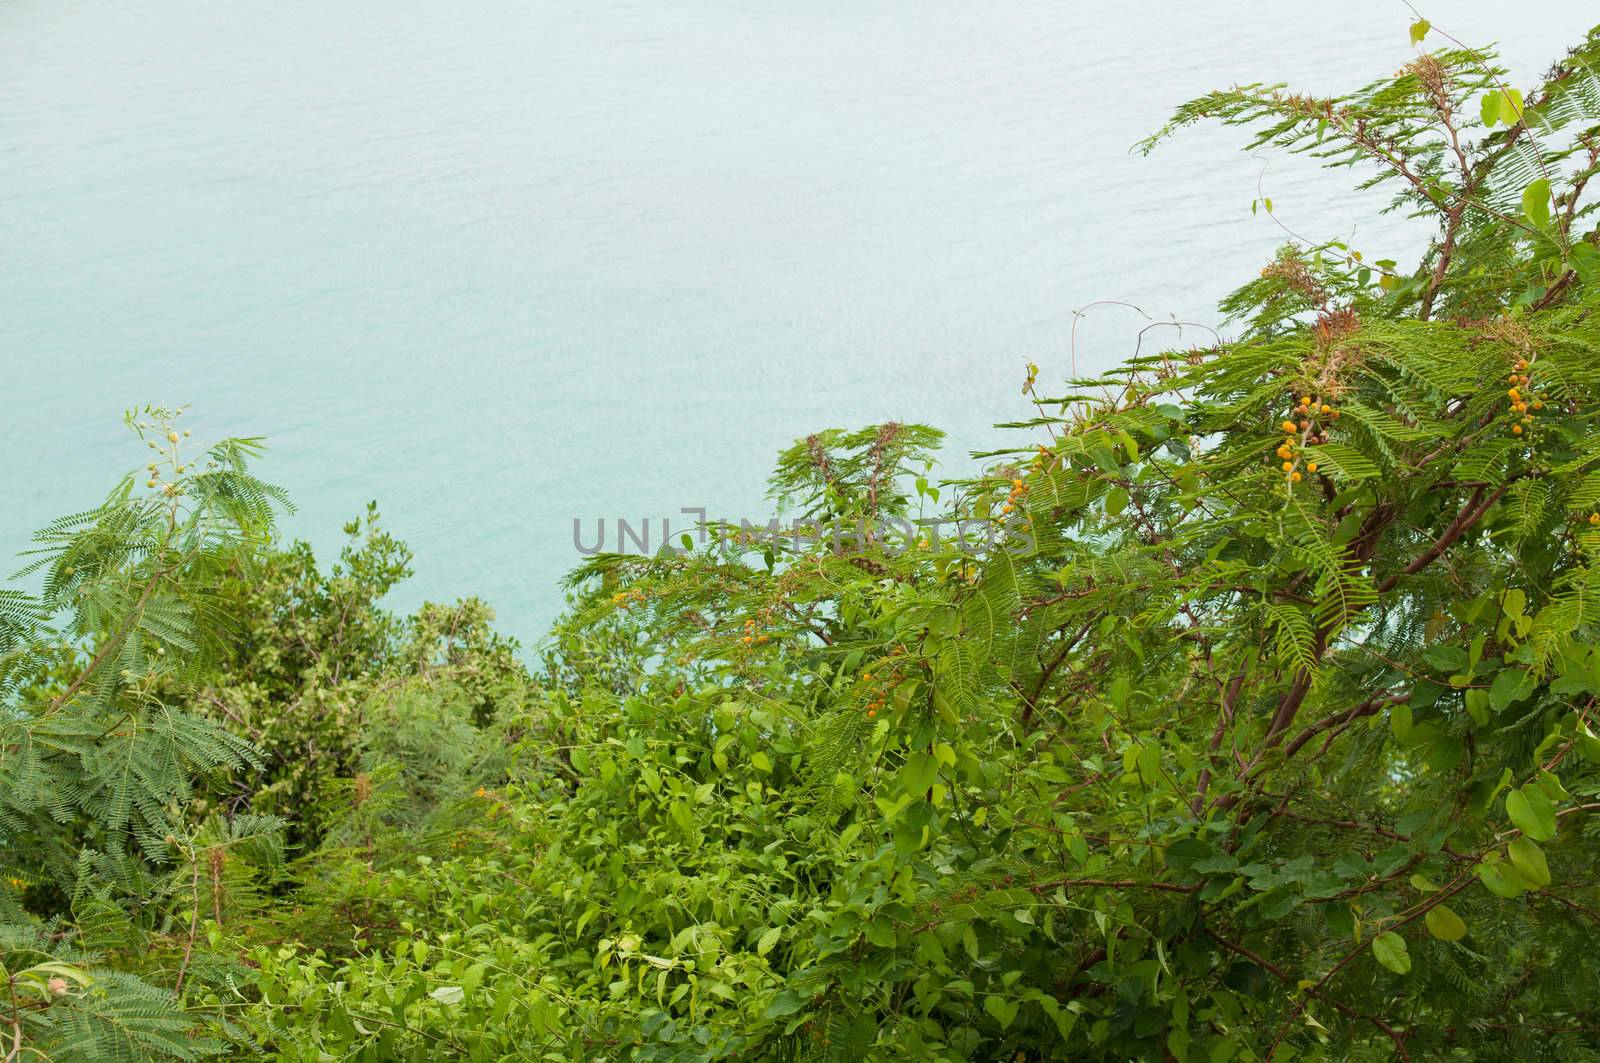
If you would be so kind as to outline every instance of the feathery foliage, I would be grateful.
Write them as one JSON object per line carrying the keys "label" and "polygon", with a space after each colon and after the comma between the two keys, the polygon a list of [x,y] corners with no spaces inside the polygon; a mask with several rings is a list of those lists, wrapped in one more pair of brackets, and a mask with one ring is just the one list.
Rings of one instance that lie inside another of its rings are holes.
{"label": "feathery foliage", "polygon": [[283,1060],[1145,1059],[1152,1060],[1600,1059],[1600,975],[1586,944],[1600,921],[1600,721],[1600,238],[1589,181],[1600,166],[1600,31],[1524,97],[1482,49],[1422,50],[1396,75],[1330,100],[1248,85],[1193,100],[1150,144],[1199,119],[1247,127],[1256,146],[1304,152],[1394,191],[1393,207],[1437,225],[1423,258],[1409,269],[1338,243],[1291,243],[1222,305],[1237,334],[1204,347],[1141,354],[1097,378],[1023,386],[1035,409],[969,479],[929,482],[937,431],[898,423],[815,433],[781,453],[770,488],[798,525],[711,525],[652,556],[596,555],[569,578],[570,605],[529,674],[474,600],[393,618],[378,603],[410,558],[370,515],[326,574],[303,546],[264,549],[277,493],[245,472],[253,444],[223,443],[191,474],[168,416],[155,412],[159,475],[41,533],[40,595],[0,595],[0,817],[10,878],[0,889],[1,1030],[52,1058],[187,1058],[226,1050]]}

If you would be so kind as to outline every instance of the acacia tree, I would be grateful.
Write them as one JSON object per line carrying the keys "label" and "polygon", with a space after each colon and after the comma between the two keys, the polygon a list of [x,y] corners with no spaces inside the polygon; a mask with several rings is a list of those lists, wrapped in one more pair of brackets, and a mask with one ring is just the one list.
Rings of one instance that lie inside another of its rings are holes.
{"label": "acacia tree", "polygon": [[148,407],[126,421],[153,453],[143,474],[128,474],[100,506],[56,520],[40,532],[22,576],[35,575],[39,591],[0,590],[0,1045],[4,1060],[195,1058],[222,1050],[213,1023],[185,1012],[173,989],[181,989],[194,957],[200,909],[223,911],[225,890],[254,876],[246,868],[280,861],[279,822],[268,817],[195,815],[195,797],[213,777],[260,762],[251,742],[184,708],[180,697],[211,671],[231,632],[219,594],[227,578],[267,543],[282,492],[250,475],[247,464],[261,449],[256,439],[224,439],[196,455],[175,411]]}
{"label": "acacia tree", "polygon": [[[1029,371],[1035,414],[980,478],[934,487],[924,477],[936,433],[902,424],[816,434],[782,454],[772,487],[802,521],[831,522],[849,538],[719,526],[658,557],[598,556],[573,577],[574,607],[547,645],[546,689],[505,785],[480,790],[481,825],[423,854],[409,837],[388,842],[419,869],[359,879],[364,947],[316,953],[256,945],[260,998],[247,1020],[281,1058],[858,1059],[1600,1059],[1600,974],[1588,946],[1600,917],[1597,866],[1600,488],[1600,247],[1588,185],[1600,164],[1600,34],[1592,34],[1524,98],[1485,53],[1461,47],[1420,54],[1397,74],[1347,96],[1320,100],[1259,86],[1214,93],[1181,108],[1173,126],[1208,117],[1256,129],[1255,144],[1308,152],[1395,190],[1394,208],[1436,220],[1437,238],[1412,270],[1339,244],[1289,246],[1225,303],[1236,339],[1144,357],[1049,395]],[[965,539],[903,522],[937,512],[994,529]]]}
{"label": "acacia tree", "polygon": [[[1306,152],[1395,190],[1393,208],[1437,220],[1437,238],[1411,271],[1340,244],[1289,246],[1223,305],[1239,329],[1232,342],[1136,358],[1105,376],[1035,397],[1034,442],[961,488],[963,515],[1024,524],[1032,552],[995,549],[977,563],[953,543],[869,541],[851,552],[768,535],[752,557],[597,558],[577,583],[595,588],[567,634],[631,630],[685,687],[711,680],[789,709],[758,719],[784,758],[761,757],[756,774],[841,839],[833,881],[805,901],[824,928],[795,948],[761,1017],[817,1051],[912,1045],[928,1053],[1001,1058],[1016,1050],[1173,1059],[1594,1056],[1600,976],[1588,943],[1600,918],[1592,812],[1600,808],[1596,550],[1600,548],[1600,248],[1588,183],[1600,167],[1600,35],[1591,35],[1524,98],[1485,52],[1459,47],[1420,54],[1396,75],[1344,97],[1316,99],[1261,85],[1213,93],[1184,106],[1167,131],[1203,118],[1254,128],[1253,143]],[[812,437],[784,456],[775,487],[815,516],[881,519],[938,498],[881,491],[884,476],[911,478],[928,439],[886,425],[851,436]],[[748,546],[749,530],[722,529],[721,545]]]}

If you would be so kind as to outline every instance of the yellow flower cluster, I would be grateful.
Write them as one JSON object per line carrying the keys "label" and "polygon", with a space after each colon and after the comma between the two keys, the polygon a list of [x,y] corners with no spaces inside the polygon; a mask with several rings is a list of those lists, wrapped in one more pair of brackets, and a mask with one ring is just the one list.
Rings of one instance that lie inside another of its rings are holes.
{"label": "yellow flower cluster", "polygon": [[1543,401],[1535,391],[1529,373],[1531,367],[1527,358],[1519,358],[1514,365],[1513,371],[1507,379],[1511,386],[1506,393],[1510,401],[1511,433],[1519,437],[1530,432],[1534,421],[1534,412],[1543,410],[1545,405]]}
{"label": "yellow flower cluster", "polygon": [[[883,684],[876,689],[868,703],[866,715],[869,719],[875,717],[880,709],[886,706],[889,694],[904,678],[903,672],[890,661],[880,662],[880,666],[886,670],[886,675],[876,676],[870,669],[862,674],[862,681],[868,684]],[[897,656],[902,652],[898,647],[892,654]]]}
{"label": "yellow flower cluster", "polygon": [[1026,483],[1020,478],[1012,478],[1010,482],[1010,489],[1006,501],[1001,508],[1001,513],[1009,513],[1024,500],[1028,490]]}
{"label": "yellow flower cluster", "polygon": [[627,609],[634,605],[643,603],[646,599],[645,593],[636,589],[619,591],[612,594],[611,599],[613,605],[623,609]]}
{"label": "yellow flower cluster", "polygon": [[[1303,478],[1301,463],[1305,446],[1327,442],[1327,425],[1341,416],[1340,411],[1328,403],[1316,403],[1311,395],[1302,395],[1286,419],[1280,425],[1285,437],[1274,452],[1276,461],[1281,462],[1280,467],[1291,483],[1300,483]],[[1315,474],[1318,470],[1317,462],[1306,462],[1304,466],[1304,473]]]}
{"label": "yellow flower cluster", "polygon": [[768,641],[769,637],[766,633],[758,631],[758,625],[754,619],[747,619],[744,623],[744,633],[741,640],[743,644],[764,643]]}

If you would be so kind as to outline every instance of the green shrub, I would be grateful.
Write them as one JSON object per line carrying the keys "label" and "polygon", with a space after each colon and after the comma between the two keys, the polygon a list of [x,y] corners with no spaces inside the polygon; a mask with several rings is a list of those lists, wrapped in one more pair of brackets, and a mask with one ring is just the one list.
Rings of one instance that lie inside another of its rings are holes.
{"label": "green shrub", "polygon": [[[105,506],[47,528],[43,594],[0,596],[0,964],[12,990],[0,1010],[16,1058],[185,1058],[222,1052],[287,1060],[1141,1059],[1154,1060],[1600,1059],[1600,970],[1593,961],[1600,707],[1600,234],[1585,190],[1600,166],[1600,33],[1592,34],[1524,99],[1476,51],[1435,51],[1354,95],[1324,101],[1254,86],[1210,95],[1181,108],[1173,126],[1214,117],[1396,189],[1395,206],[1436,220],[1437,239],[1409,272],[1340,244],[1288,247],[1224,304],[1238,339],[1138,357],[1050,394],[1028,368],[1032,415],[971,480],[929,484],[935,430],[897,423],[811,435],[780,455],[772,493],[801,519],[845,529],[855,540],[711,527],[707,544],[648,557],[596,556],[568,581],[570,604],[529,673],[474,599],[399,619],[380,606],[410,557],[369,515],[326,575],[303,545],[270,548],[271,489],[245,472],[252,442],[221,443],[198,472],[173,448],[143,497],[128,480]],[[969,521],[966,541],[906,521],[937,515]],[[157,449],[182,439],[157,411]]]}

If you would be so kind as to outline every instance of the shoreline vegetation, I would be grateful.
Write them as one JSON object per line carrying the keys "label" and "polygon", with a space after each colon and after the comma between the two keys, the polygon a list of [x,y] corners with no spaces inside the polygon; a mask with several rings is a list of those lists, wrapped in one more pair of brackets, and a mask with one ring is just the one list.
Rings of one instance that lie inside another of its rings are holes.
{"label": "shoreline vegetation", "polygon": [[[1600,228],[1600,27],[1522,94],[1493,60],[1418,20],[1399,71],[1337,99],[1256,84],[1185,103],[1144,151],[1198,120],[1246,128],[1250,147],[1308,153],[1438,227],[1419,263],[1295,237],[1221,305],[1233,338],[1134,358],[1097,379],[1050,381],[1028,366],[1023,408],[970,479],[929,482],[939,431],[910,423],[817,431],[778,455],[771,497],[815,526],[853,528],[849,543],[717,523],[672,551],[590,555],[566,581],[567,611],[527,658],[475,598],[396,616],[381,605],[412,560],[369,505],[332,565],[273,532],[291,500],[257,474],[261,440],[192,441],[179,410],[146,407],[126,418],[149,460],[97,506],[46,525],[0,610],[0,1063],[46,1060],[1177,1060],[1600,1060],[1600,882]],[[986,530],[976,546],[929,534],[915,521],[938,513]]]}

